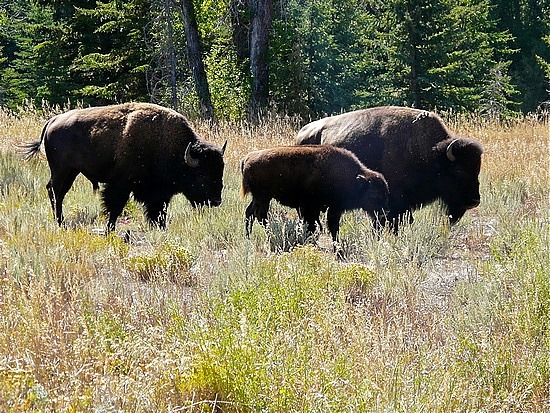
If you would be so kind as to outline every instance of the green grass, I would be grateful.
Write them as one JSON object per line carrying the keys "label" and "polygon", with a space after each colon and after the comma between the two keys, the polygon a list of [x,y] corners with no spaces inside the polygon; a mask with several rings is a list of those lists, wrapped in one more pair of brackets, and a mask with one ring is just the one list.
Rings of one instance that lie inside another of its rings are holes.
{"label": "green grass", "polygon": [[[458,132],[478,138],[486,147],[481,179],[482,204],[453,228],[448,228],[436,204],[415,213],[415,223],[396,237],[389,234],[375,235],[363,212],[345,213],[341,228],[343,260],[336,259],[327,232],[299,247],[301,235],[294,211],[273,203],[273,220],[268,231],[256,224],[249,240],[245,238],[244,211],[249,200],[240,197],[239,159],[250,150],[291,142],[296,125],[272,119],[260,128],[220,123],[209,136],[217,142],[229,140],[223,205],[217,208],[193,209],[183,196],[176,196],[170,205],[166,232],[147,226],[139,203],[129,202],[113,235],[101,235],[106,223],[99,200],[86,179],[79,178],[65,200],[67,227],[59,228],[54,222],[45,189],[49,174],[45,159],[26,163],[17,157],[11,144],[38,136],[43,120],[35,112],[13,116],[2,112],[0,143],[0,410],[8,412],[152,411],[301,412],[367,411],[380,412],[445,412],[550,411],[550,264],[548,168],[548,123],[536,123],[528,119],[512,126],[462,121],[452,125]],[[207,125],[198,124],[197,129],[206,137]]]}

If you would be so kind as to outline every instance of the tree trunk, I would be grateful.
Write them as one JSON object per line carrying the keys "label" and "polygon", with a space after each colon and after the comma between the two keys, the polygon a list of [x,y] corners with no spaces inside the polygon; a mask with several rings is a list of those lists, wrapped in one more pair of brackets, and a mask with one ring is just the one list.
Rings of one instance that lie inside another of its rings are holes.
{"label": "tree trunk", "polygon": [[201,117],[205,119],[214,119],[214,114],[209,87],[204,66],[202,59],[202,48],[201,48],[197,22],[195,16],[193,4],[192,0],[181,0],[186,38],[186,45],[188,61],[194,81],[195,87],[198,97]]}
{"label": "tree trunk", "polygon": [[235,48],[240,69],[246,70],[244,64],[250,56],[249,30],[250,26],[250,20],[248,16],[249,6],[249,0],[231,0],[229,7],[229,11],[231,20],[232,36],[232,43]]}
{"label": "tree trunk", "polygon": [[269,41],[269,33],[272,20],[273,0],[251,0],[252,10],[252,19],[250,31],[250,66],[252,77],[252,84],[251,95],[249,105],[249,115],[253,121],[258,121],[261,110],[267,108],[268,98],[268,75],[267,56]]}
{"label": "tree trunk", "polygon": [[169,57],[170,61],[170,81],[172,96],[172,103],[173,109],[177,109],[179,105],[178,100],[177,92],[176,73],[176,58],[174,45],[173,38],[173,31],[171,19],[171,13],[170,0],[165,0],[164,4],[165,8],[168,36]]}

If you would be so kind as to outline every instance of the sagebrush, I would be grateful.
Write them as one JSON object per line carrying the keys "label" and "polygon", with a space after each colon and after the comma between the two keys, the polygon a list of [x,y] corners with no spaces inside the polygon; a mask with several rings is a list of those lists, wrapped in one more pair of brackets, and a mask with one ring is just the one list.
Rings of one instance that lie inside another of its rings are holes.
{"label": "sagebrush", "polygon": [[45,190],[49,172],[44,158],[26,164],[17,156],[14,144],[36,138],[47,115],[30,111],[15,114],[0,112],[0,411],[170,411],[279,412],[364,411],[441,412],[550,411],[550,269],[548,166],[549,127],[547,118],[527,118],[505,125],[476,119],[448,119],[454,131],[480,140],[485,148],[481,179],[482,204],[451,229],[434,204],[415,212],[415,223],[396,235],[374,233],[369,219],[359,212],[345,214],[341,227],[345,260],[336,259],[327,233],[311,240],[303,239],[293,211],[273,203],[274,217],[268,230],[256,225],[249,241],[245,236],[244,210],[249,200],[241,198],[239,160],[249,151],[291,142],[299,124],[287,119],[267,118],[260,126],[226,123],[195,125],[199,136],[221,144],[228,139],[223,206],[194,210],[182,196],[175,197],[168,210],[168,230],[149,228],[137,203],[128,203],[115,235],[105,236],[101,206],[88,181],[79,177],[66,199],[67,226],[60,229],[54,221]]}

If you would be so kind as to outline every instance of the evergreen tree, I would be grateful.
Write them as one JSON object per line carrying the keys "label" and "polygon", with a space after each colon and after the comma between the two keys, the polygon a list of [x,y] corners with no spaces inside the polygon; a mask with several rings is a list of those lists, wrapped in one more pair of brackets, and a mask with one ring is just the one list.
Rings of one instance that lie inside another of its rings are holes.
{"label": "evergreen tree", "polygon": [[[271,1],[245,0],[186,0],[185,5],[194,7],[198,33],[193,59],[186,57],[185,17],[176,6],[183,3],[172,0],[73,0],[0,0],[0,105],[15,107],[25,99],[64,104],[68,99],[81,100],[86,104],[104,104],[132,100],[150,100],[171,106],[175,99],[186,112],[198,106],[197,78],[192,79],[197,59],[203,59],[204,69],[212,103],[219,117],[243,117],[249,108],[254,113],[268,103],[276,110],[313,117],[363,107],[388,104],[466,111],[480,110],[497,117],[515,109],[513,99],[520,98],[522,110],[531,110],[548,98],[550,3],[545,0],[386,0],[273,0],[271,35],[266,37],[269,19],[258,19],[254,30],[254,5],[271,7]],[[252,57],[253,32],[265,49]],[[172,13],[165,14],[168,2]]]}
{"label": "evergreen tree", "polygon": [[316,116],[322,114],[339,112],[360,104],[362,91],[369,81],[364,72],[365,63],[363,35],[366,29],[365,14],[361,10],[363,0],[288,0],[280,10],[274,23],[270,65],[272,69],[270,74],[271,91],[272,99],[278,107],[290,112]]}
{"label": "evergreen tree", "polygon": [[499,29],[508,31],[514,37],[511,46],[519,51],[512,56],[510,68],[512,79],[519,91],[522,111],[526,112],[536,109],[539,104],[548,99],[547,90],[548,85],[545,76],[544,68],[540,65],[540,61],[550,61],[550,45],[544,39],[550,31],[550,24],[548,16],[550,15],[550,3],[546,0],[492,0],[493,6],[493,14],[498,21]]}
{"label": "evergreen tree", "polygon": [[70,64],[70,58],[66,52],[66,46],[69,42],[67,27],[55,20],[55,12],[52,8],[43,6],[33,1],[16,0],[2,3],[2,7],[7,18],[3,20],[2,29],[2,51],[4,55],[2,66],[2,77],[0,87],[2,91],[0,104],[14,107],[22,103],[26,99],[34,100],[39,103],[43,100],[53,103],[64,103],[71,88],[71,81],[67,75],[67,69]]}
{"label": "evergreen tree", "polygon": [[81,8],[77,10],[76,21],[86,21],[95,29],[89,43],[83,46],[84,50],[73,63],[72,72],[80,78],[85,86],[75,92],[80,97],[91,99],[96,103],[110,103],[134,100],[147,100],[148,94],[145,74],[149,61],[143,31],[150,17],[148,1],[142,0],[131,0],[123,2],[115,0],[102,3],[98,3],[96,8]]}
{"label": "evergreen tree", "polygon": [[[478,109],[485,87],[495,73],[492,69],[498,67],[506,67],[506,62],[498,61],[497,51],[507,57],[509,36],[497,30],[494,22],[489,19],[489,0],[462,0],[458,2],[450,0],[429,1],[425,0],[392,0],[385,3],[369,2],[368,11],[371,16],[369,51],[372,57],[366,67],[372,85],[364,92],[367,104],[400,104],[424,108],[451,108],[470,111]],[[505,88],[510,94],[514,90],[508,83]],[[507,99],[507,104],[513,103]]]}

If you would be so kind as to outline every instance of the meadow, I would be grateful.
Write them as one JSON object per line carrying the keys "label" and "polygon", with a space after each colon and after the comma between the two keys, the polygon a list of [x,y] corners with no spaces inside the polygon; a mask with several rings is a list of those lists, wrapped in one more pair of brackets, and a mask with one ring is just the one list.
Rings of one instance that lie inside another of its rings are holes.
{"label": "meadow", "polygon": [[193,123],[200,137],[221,144],[227,139],[224,200],[219,208],[194,209],[181,194],[169,204],[167,231],[149,228],[138,203],[129,202],[114,234],[104,235],[106,221],[91,183],[80,176],[65,200],[66,228],[56,226],[44,188],[50,173],[44,156],[25,163],[18,155],[14,144],[37,139],[48,114],[30,107],[18,113],[0,112],[0,412],[448,412],[550,412],[550,214],[549,171],[550,127],[547,115],[500,123],[473,118],[450,117],[448,124],[455,133],[479,139],[485,148],[481,174],[481,206],[468,212],[458,224],[450,229],[436,204],[415,212],[415,223],[396,236],[388,233],[376,236],[362,211],[345,214],[340,228],[345,259],[336,259],[326,233],[299,246],[295,241],[302,236],[294,211],[272,204],[272,225],[266,230],[256,224],[250,240],[245,237],[244,210],[249,200],[241,197],[239,161],[250,150],[291,143],[300,126],[298,120],[273,116],[256,126],[236,122]]}

